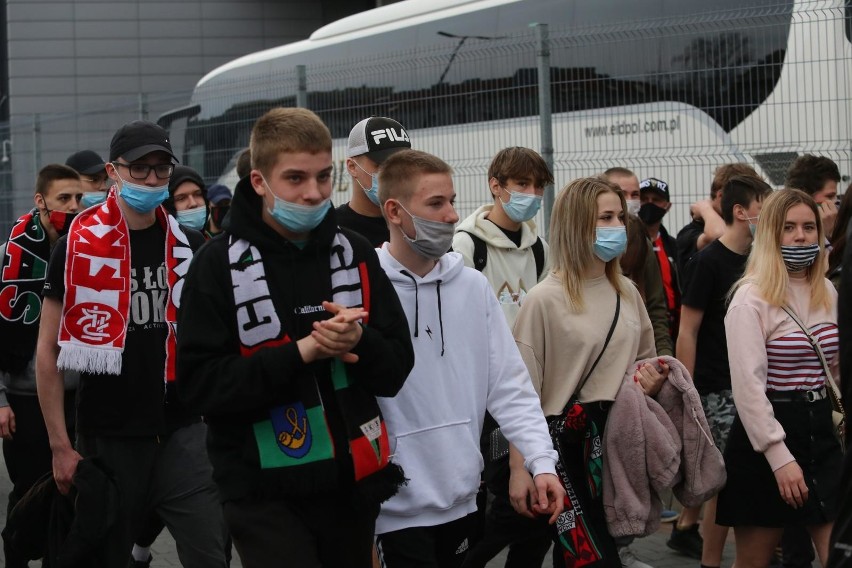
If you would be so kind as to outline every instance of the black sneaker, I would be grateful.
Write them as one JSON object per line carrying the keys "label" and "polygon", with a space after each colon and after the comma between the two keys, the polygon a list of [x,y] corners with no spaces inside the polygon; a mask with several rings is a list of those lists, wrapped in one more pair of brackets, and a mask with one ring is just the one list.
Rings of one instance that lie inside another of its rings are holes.
{"label": "black sneaker", "polygon": [[698,530],[698,524],[695,524],[690,527],[685,529],[680,529],[674,524],[671,536],[666,543],[668,547],[688,557],[699,560],[701,559],[703,547],[703,540]]}
{"label": "black sneaker", "polygon": [[131,555],[130,561],[128,567],[131,568],[150,568],[153,559],[152,555],[149,554],[147,561],[143,561],[135,560]]}

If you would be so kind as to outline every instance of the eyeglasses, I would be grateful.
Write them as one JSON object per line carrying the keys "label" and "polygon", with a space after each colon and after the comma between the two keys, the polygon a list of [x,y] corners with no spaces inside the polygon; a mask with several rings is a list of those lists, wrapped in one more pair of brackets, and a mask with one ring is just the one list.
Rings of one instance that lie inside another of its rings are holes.
{"label": "eyeglasses", "polygon": [[105,176],[85,177],[81,176],[81,180],[92,184],[99,185],[106,183],[109,177]]}
{"label": "eyeglasses", "polygon": [[168,179],[172,174],[175,167],[171,164],[159,164],[155,165],[141,164],[129,164],[117,162],[112,162],[116,166],[123,166],[129,169],[131,177],[138,180],[145,180],[153,169],[157,178],[160,179]]}

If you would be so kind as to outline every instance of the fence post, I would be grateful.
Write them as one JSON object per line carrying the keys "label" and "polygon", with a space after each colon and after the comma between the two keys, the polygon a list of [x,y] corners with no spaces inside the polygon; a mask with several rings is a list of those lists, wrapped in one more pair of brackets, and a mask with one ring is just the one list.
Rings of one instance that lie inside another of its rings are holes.
{"label": "fence post", "polygon": [[147,94],[143,92],[138,94],[138,114],[140,120],[148,120],[148,114],[149,116]]}
{"label": "fence post", "polygon": [[34,113],[33,116],[32,132],[33,152],[33,180],[37,177],[41,162],[41,136],[40,113]]}
{"label": "fence post", "polygon": [[[554,173],[551,90],[550,71],[550,48],[548,30],[548,25],[543,23],[530,24],[536,28],[536,44],[539,112],[540,124],[540,153],[550,171]],[[545,189],[543,198],[544,214],[544,222],[543,233],[548,237],[551,215],[554,199],[554,184],[549,184]]]}
{"label": "fence post", "polygon": [[296,65],[297,79],[297,87],[296,106],[302,108],[308,108],[307,101],[306,69],[306,65]]}

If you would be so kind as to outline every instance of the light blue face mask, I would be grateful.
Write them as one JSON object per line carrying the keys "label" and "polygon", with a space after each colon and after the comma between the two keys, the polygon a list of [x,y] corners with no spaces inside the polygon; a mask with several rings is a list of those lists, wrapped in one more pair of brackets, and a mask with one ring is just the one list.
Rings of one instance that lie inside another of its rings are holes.
{"label": "light blue face mask", "polygon": [[620,227],[596,227],[596,239],[594,245],[594,252],[596,256],[606,263],[612,260],[625,252],[627,243],[626,227],[622,226]]}
{"label": "light blue face mask", "polygon": [[132,208],[140,213],[146,213],[153,210],[165,201],[169,197],[168,184],[156,187],[152,187],[131,183],[124,180],[119,176],[122,184],[119,194],[127,203]]}
{"label": "light blue face mask", "polygon": [[331,207],[331,202],[329,198],[314,206],[310,206],[293,203],[280,198],[276,196],[265,179],[261,176],[267,189],[273,197],[274,204],[272,209],[267,209],[268,213],[285,229],[297,234],[310,232],[320,224]]}
{"label": "light blue face mask", "polygon": [[82,208],[88,208],[92,206],[101,204],[105,201],[107,193],[98,191],[99,192],[89,192],[83,193],[80,202]]}
{"label": "light blue face mask", "polygon": [[176,217],[180,225],[197,230],[202,230],[207,221],[207,207],[204,205],[194,208],[176,212]]}
{"label": "light blue face mask", "polygon": [[530,194],[519,192],[513,192],[501,187],[501,189],[509,193],[511,198],[506,202],[500,200],[504,211],[511,220],[517,223],[521,223],[527,221],[536,215],[540,208],[542,201],[542,197],[534,194]]}
{"label": "light blue face mask", "polygon": [[369,174],[357,162],[353,161],[358,168],[366,174],[371,176],[372,180],[372,185],[366,189],[356,177],[355,180],[365,193],[370,201],[375,205],[380,207],[380,203],[378,195],[378,190],[379,184],[378,177],[378,173]]}

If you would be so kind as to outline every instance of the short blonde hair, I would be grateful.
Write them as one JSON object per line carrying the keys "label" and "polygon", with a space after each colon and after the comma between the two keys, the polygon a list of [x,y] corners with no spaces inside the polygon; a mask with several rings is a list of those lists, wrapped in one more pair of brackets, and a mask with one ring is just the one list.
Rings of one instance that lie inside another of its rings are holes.
{"label": "short blonde hair", "polygon": [[280,107],[272,109],[258,119],[252,129],[250,145],[251,166],[266,175],[275,164],[282,153],[292,153],[305,152],[313,154],[321,152],[331,152],[332,141],[329,129],[315,113],[303,108],[287,108]]}
{"label": "short blonde hair", "polygon": [[[551,215],[549,234],[550,256],[554,272],[561,278],[569,303],[574,310],[579,312],[583,310],[582,284],[584,275],[594,262],[594,246],[598,213],[598,198],[608,192],[615,194],[621,202],[622,210],[626,211],[625,199],[618,186],[603,176],[576,179],[571,182],[556,196]],[[618,257],[606,263],[605,274],[619,295],[623,294],[620,278],[621,274]]]}
{"label": "short blonde hair", "polygon": [[451,175],[453,170],[446,162],[436,156],[417,150],[402,150],[393,154],[382,163],[379,170],[379,189],[378,194],[380,202],[383,206],[387,199],[408,199],[415,191],[419,176],[425,174],[444,174]]}
{"label": "short blonde hair", "polygon": [[824,232],[818,208],[812,197],[802,190],[787,188],[772,193],[763,203],[752,249],[748,260],[743,278],[733,286],[731,296],[743,283],[751,283],[756,286],[765,300],[773,306],[783,306],[787,301],[787,291],[789,284],[789,276],[781,254],[781,242],[787,215],[790,209],[800,204],[806,205],[814,214],[818,236],[819,252],[807,275],[811,292],[811,305],[831,308],[831,299],[827,292],[824,281],[827,259],[824,243]]}

